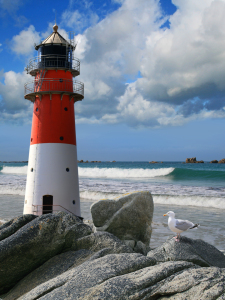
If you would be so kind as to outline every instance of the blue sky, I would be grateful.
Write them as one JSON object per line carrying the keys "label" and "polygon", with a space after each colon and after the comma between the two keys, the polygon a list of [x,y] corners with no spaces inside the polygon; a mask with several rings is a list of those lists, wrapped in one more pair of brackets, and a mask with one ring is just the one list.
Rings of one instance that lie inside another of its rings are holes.
{"label": "blue sky", "polygon": [[225,158],[224,120],[225,116],[225,0],[160,0],[148,0],[66,1],[0,0],[0,24],[1,28],[0,49],[0,160],[27,160],[28,156],[33,104],[23,98],[24,83],[33,79],[23,71],[30,59],[36,56],[33,45],[40,42],[50,34],[56,17],[60,33],[66,37],[69,30],[75,31],[77,46],[75,56],[81,60],[81,74],[77,79],[85,83],[85,97],[83,101],[75,104],[75,110],[78,154],[78,158],[86,160],[183,161],[188,157],[196,156],[200,161]]}

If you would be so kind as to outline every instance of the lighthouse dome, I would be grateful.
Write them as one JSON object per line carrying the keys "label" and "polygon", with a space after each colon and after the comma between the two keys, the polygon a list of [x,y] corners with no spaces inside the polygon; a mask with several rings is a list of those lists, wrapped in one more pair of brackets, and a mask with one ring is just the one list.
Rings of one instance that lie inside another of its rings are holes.
{"label": "lighthouse dome", "polygon": [[68,42],[63,36],[58,33],[58,26],[56,23],[53,27],[53,29],[54,31],[43,41],[38,45],[35,46],[35,50],[39,50],[40,47],[52,45],[58,45],[70,47],[73,51],[75,47]]}

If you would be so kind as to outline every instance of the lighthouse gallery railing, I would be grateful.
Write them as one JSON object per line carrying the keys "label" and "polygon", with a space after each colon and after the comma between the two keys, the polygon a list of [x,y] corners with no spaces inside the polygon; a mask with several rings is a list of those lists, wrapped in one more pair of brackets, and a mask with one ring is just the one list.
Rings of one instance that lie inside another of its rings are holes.
{"label": "lighthouse gallery railing", "polygon": [[58,79],[54,78],[49,78],[47,79],[36,79],[25,84],[24,87],[25,91],[24,89],[25,96],[29,94],[40,93],[40,92],[45,93],[52,93],[56,92],[61,93],[67,93],[65,92],[78,94],[84,96],[84,84],[81,82],[74,80],[70,80],[62,78]]}
{"label": "lighthouse gallery railing", "polygon": [[31,59],[26,69],[27,73],[31,73],[35,71],[36,70],[49,68],[74,70],[79,76],[80,72],[80,63],[79,59],[72,57],[68,57],[68,55],[56,55],[52,54],[50,55],[41,55]]}

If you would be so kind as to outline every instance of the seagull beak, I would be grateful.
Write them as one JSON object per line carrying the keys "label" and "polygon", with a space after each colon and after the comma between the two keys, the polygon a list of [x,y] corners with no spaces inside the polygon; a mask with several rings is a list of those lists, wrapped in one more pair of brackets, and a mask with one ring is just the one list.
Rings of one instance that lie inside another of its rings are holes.
{"label": "seagull beak", "polygon": [[162,216],[167,216],[167,214],[165,214]]}

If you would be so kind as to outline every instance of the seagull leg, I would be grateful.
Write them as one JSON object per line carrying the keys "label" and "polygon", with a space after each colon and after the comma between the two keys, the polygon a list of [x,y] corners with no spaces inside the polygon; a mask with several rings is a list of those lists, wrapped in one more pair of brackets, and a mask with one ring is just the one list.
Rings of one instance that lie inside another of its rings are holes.
{"label": "seagull leg", "polygon": [[179,241],[178,236],[178,232],[176,237],[174,237],[175,241]]}

